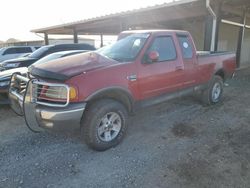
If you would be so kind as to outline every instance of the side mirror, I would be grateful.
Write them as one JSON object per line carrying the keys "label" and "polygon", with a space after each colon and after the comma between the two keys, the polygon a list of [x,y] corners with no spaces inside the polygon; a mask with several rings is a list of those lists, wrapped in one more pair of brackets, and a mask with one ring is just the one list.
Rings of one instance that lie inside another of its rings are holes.
{"label": "side mirror", "polygon": [[156,51],[150,51],[147,55],[146,62],[150,63],[157,62],[159,58],[159,53]]}

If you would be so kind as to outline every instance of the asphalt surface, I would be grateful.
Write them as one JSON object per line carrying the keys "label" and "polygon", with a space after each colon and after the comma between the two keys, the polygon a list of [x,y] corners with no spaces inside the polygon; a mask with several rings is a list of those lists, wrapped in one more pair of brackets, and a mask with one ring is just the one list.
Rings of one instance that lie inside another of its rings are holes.
{"label": "asphalt surface", "polygon": [[14,114],[8,106],[0,106],[0,188],[25,187],[95,187],[114,188],[121,187],[140,187],[151,188],[164,187],[177,188],[181,187],[196,188],[210,187],[215,188],[231,187],[244,188],[250,187],[250,76],[250,69],[239,72],[233,81],[225,88],[224,99],[221,104],[210,107],[204,106],[193,98],[187,98],[179,99],[143,109],[130,119],[129,129],[123,142],[115,148],[102,152],[97,152],[90,149],[82,142],[78,132],[63,134],[42,133],[36,134],[29,131],[24,122],[23,118]]}

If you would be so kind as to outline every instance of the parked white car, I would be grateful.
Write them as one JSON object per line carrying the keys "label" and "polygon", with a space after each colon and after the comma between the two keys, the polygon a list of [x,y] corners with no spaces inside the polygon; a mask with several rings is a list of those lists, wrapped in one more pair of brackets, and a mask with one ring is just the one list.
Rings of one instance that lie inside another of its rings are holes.
{"label": "parked white car", "polygon": [[5,47],[0,49],[0,62],[7,60],[16,58],[28,53],[30,53],[36,50],[36,47],[30,46],[13,46],[11,47]]}

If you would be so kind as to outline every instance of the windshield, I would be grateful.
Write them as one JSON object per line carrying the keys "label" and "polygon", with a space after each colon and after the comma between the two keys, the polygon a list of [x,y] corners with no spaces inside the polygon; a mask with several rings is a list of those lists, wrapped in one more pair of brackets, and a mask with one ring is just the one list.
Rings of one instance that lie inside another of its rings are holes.
{"label": "windshield", "polygon": [[133,34],[121,40],[120,40],[113,44],[109,46],[104,47],[96,51],[98,53],[111,59],[113,59],[120,62],[124,62],[133,61],[136,57],[140,51],[143,47],[146,41],[149,36],[149,34]]}
{"label": "windshield", "polygon": [[4,50],[4,48],[0,48],[0,53],[1,55]]}
{"label": "windshield", "polygon": [[43,47],[42,47],[35,51],[31,54],[30,53],[29,57],[34,58],[39,58],[52,46],[45,46]]}

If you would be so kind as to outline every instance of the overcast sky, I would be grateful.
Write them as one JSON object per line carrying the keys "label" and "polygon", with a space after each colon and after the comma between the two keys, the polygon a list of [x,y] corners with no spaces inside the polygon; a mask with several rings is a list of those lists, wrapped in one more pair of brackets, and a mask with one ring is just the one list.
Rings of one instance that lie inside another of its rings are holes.
{"label": "overcast sky", "polygon": [[10,38],[16,38],[21,40],[40,39],[36,35],[30,32],[30,30],[43,27],[51,26],[84,19],[122,11],[140,8],[171,1],[172,0],[102,0],[46,0],[2,0],[0,4],[0,19],[1,23],[0,36],[0,40],[6,40]]}

